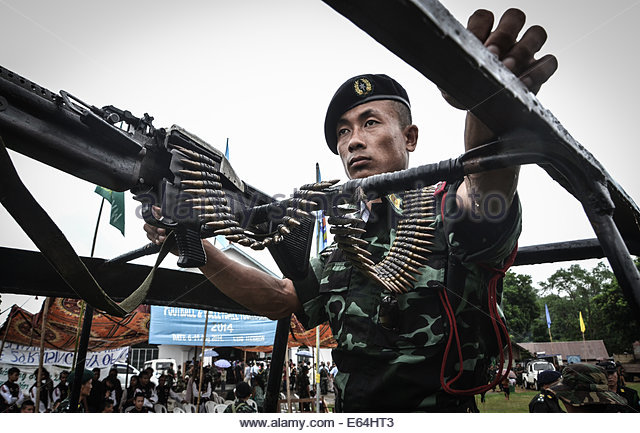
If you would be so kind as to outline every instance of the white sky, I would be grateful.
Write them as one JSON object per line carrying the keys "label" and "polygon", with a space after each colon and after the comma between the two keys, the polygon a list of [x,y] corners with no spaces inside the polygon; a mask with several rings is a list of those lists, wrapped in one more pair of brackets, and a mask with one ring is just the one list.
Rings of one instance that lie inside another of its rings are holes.
{"label": "white sky", "polygon": [[[314,180],[316,162],[320,163],[323,178],[346,179],[339,160],[325,147],[323,125],[326,107],[335,90],[346,79],[359,73],[385,73],[399,80],[411,97],[415,122],[420,128],[419,145],[410,162],[413,166],[457,156],[463,152],[462,136],[464,113],[447,106],[434,85],[320,0],[239,1],[228,2],[202,1],[58,1],[0,0],[0,64],[53,91],[64,90],[95,106],[114,105],[140,115],[146,111],[155,117],[155,126],[181,125],[223,151],[228,136],[232,166],[244,181],[270,194],[290,194],[293,188]],[[636,103],[640,85],[637,79],[637,23],[640,19],[640,1],[616,0],[610,2],[497,0],[451,0],[442,2],[462,23],[479,5],[499,15],[510,6],[521,7],[528,15],[527,23],[544,25],[550,37],[542,53],[554,53],[559,59],[559,70],[539,94],[539,99],[602,164],[637,202],[640,190],[633,164],[640,159],[636,133],[640,110]],[[12,152],[12,158],[25,184],[66,235],[79,254],[88,256],[101,197],[93,192],[94,186]],[[520,246],[595,237],[579,204],[537,167],[524,167],[519,188],[524,212],[524,227]],[[110,258],[147,243],[135,210],[137,204],[128,192],[126,238],[108,224],[108,213],[104,213],[95,256]],[[0,207],[0,246],[35,250],[32,243],[4,209]],[[569,263],[513,268],[517,272],[531,274],[536,282],[544,280],[556,269]],[[0,311],[27,298],[3,295]],[[271,268],[275,267],[267,252],[255,256]],[[31,300],[24,307],[35,311],[40,302]],[[588,268],[598,261],[582,262]],[[138,260],[146,265],[153,259]]]}

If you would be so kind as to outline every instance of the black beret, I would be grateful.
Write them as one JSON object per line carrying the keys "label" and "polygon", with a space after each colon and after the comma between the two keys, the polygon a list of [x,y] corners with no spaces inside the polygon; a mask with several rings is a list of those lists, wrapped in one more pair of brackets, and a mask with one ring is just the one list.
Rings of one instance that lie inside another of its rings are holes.
{"label": "black beret", "polygon": [[543,385],[550,384],[556,381],[561,377],[561,373],[557,371],[551,370],[545,370],[541,372],[540,372],[538,376],[538,380],[537,381],[539,386],[542,387]]}
{"label": "black beret", "polygon": [[395,100],[403,103],[410,109],[410,104],[408,95],[405,89],[396,81],[387,75],[381,74],[366,74],[352,77],[340,86],[334,95],[328,106],[324,127],[326,142],[333,153],[337,154],[337,140],[336,127],[338,119],[346,112],[355,107],[364,103],[376,100]]}

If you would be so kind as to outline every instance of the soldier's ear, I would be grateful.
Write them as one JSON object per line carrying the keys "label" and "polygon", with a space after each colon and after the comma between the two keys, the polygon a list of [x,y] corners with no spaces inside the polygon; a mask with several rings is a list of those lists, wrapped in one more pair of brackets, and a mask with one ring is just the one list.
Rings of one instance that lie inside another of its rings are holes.
{"label": "soldier's ear", "polygon": [[409,125],[404,128],[403,134],[405,139],[405,149],[409,152],[413,152],[417,146],[418,136],[418,127],[415,125]]}

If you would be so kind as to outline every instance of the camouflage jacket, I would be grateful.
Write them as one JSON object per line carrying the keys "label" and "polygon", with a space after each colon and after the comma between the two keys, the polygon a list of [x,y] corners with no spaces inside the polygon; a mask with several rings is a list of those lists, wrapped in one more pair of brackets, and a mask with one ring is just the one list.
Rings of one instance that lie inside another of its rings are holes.
{"label": "camouflage jacket", "polygon": [[[68,397],[61,401],[57,408],[55,408],[53,412],[56,413],[67,413],[71,411],[70,402],[70,396],[68,396]],[[85,408],[82,402],[79,402],[78,405],[76,412],[79,413],[85,413]]]}
{"label": "camouflage jacket", "polygon": [[[487,282],[495,273],[481,264],[500,268],[504,260],[514,249],[521,229],[520,207],[517,196],[499,223],[472,223],[465,219],[455,218],[457,210],[454,194],[459,184],[452,184],[436,194],[435,236],[428,266],[423,267],[414,288],[407,293],[398,295],[391,294],[350,264],[334,243],[326,248],[318,259],[312,259],[311,263],[315,278],[293,282],[304,309],[296,314],[307,329],[328,321],[339,346],[332,352],[339,371],[334,382],[341,392],[343,410],[348,412],[363,411],[458,411],[470,404],[471,397],[457,397],[444,393],[441,389],[439,376],[450,324],[443,317],[444,311],[435,284],[445,287],[455,313],[462,346],[464,373],[453,388],[468,388],[485,383],[485,372],[498,350],[487,312]],[[392,202],[388,197],[380,204],[374,204],[362,238],[369,241],[368,248],[374,261],[381,260],[388,252],[395,237],[394,217],[401,212],[396,197]],[[393,329],[381,325],[381,308],[387,296],[395,297],[398,309]],[[457,351],[451,348],[444,376],[450,377],[458,372]],[[442,199],[450,191],[454,200]]]}
{"label": "camouflage jacket", "polygon": [[256,411],[252,406],[245,401],[243,401],[236,399],[233,403],[229,404],[223,413],[255,413]]}

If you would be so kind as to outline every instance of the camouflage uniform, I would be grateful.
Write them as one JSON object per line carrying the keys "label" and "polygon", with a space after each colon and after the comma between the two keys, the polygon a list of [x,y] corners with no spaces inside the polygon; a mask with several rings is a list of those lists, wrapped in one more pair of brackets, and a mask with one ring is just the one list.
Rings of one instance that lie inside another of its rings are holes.
{"label": "camouflage uniform", "polygon": [[228,405],[224,412],[225,413],[256,413],[257,411],[245,401],[243,401],[236,399],[233,403]]}
{"label": "camouflage uniform", "polygon": [[[521,227],[520,208],[517,196],[501,223],[473,223],[454,217],[457,212],[455,200],[443,200],[442,194],[437,194],[434,239],[428,266],[423,267],[414,288],[405,294],[393,295],[352,266],[334,243],[324,250],[320,258],[310,261],[315,275],[294,283],[304,310],[295,314],[307,328],[329,321],[338,346],[332,353],[339,370],[334,383],[339,388],[343,410],[347,412],[366,411],[459,411],[476,410],[473,397],[453,396],[442,391],[439,376],[449,329],[436,286],[446,286],[457,320],[464,361],[464,373],[453,387],[457,389],[483,385],[487,367],[499,352],[487,314],[487,283],[495,271],[481,266],[480,261],[492,267],[501,267],[505,258],[514,250]],[[372,260],[379,262],[388,252],[396,234],[394,222],[400,212],[398,204],[385,197],[382,204],[374,204],[362,238],[368,241]],[[395,298],[398,308],[393,329],[381,325],[381,309],[385,297]],[[452,347],[445,370],[445,378],[450,378],[458,372],[457,353]],[[459,183],[441,188],[453,197]],[[447,217],[442,217],[442,206]]]}
{"label": "camouflage uniform", "polygon": [[607,378],[606,372],[602,367],[590,364],[580,363],[567,365],[563,370],[561,382],[547,389],[567,405],[584,408],[595,412],[623,412],[628,411],[627,401],[608,389]]}
{"label": "camouflage uniform", "polygon": [[[53,412],[56,413],[66,413],[70,412],[70,396],[69,396],[63,400]],[[85,408],[81,401],[80,403],[79,401],[78,406],[76,412],[79,413],[85,413]]]}

